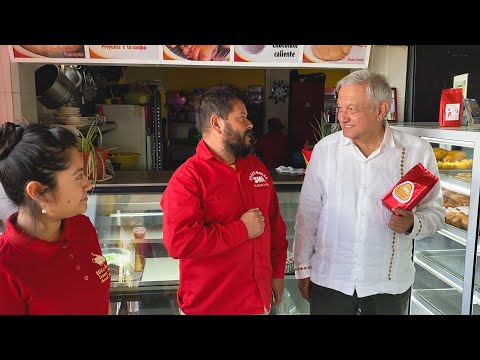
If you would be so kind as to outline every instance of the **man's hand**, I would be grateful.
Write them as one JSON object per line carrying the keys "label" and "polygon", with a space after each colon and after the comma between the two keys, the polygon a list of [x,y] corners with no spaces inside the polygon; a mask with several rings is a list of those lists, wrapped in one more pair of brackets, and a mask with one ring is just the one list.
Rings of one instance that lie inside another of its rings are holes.
{"label": "man's hand", "polygon": [[412,211],[405,210],[400,208],[396,208],[392,210],[400,215],[392,214],[390,221],[388,225],[390,229],[391,229],[397,233],[404,233],[410,229],[413,225],[414,221],[414,215]]}
{"label": "man's hand", "polygon": [[309,291],[310,277],[306,278],[297,280],[297,286],[300,291],[301,294],[304,299],[310,302],[310,295]]}
{"label": "man's hand", "polygon": [[264,231],[265,224],[264,217],[261,212],[258,208],[252,208],[242,215],[241,219],[245,224],[247,228],[248,234],[249,239],[257,237],[261,235]]}
{"label": "man's hand", "polygon": [[278,279],[272,278],[272,283],[271,281],[273,297],[275,306],[277,307],[280,305],[284,288],[284,279]]}

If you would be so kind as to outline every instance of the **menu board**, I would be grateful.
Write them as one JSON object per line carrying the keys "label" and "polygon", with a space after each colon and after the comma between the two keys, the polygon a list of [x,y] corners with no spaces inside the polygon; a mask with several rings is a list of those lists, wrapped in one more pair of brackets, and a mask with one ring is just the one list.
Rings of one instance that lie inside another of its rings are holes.
{"label": "menu board", "polygon": [[364,68],[368,67],[368,63],[370,51],[370,45],[304,45],[303,52],[302,66],[311,67],[325,67],[330,68],[334,67],[339,68]]}
{"label": "menu board", "polygon": [[97,64],[127,65],[132,64],[140,65],[145,64],[176,66],[186,65],[193,66],[280,68],[307,68],[311,67],[320,68],[367,68],[369,59],[371,45],[9,45],[10,59],[14,62]]}
{"label": "menu board", "polygon": [[141,60],[146,63],[157,63],[160,55],[160,45],[89,45],[89,55],[90,59],[113,60],[131,61],[137,64]]}
{"label": "menu board", "polygon": [[273,67],[280,66],[286,66],[290,67],[294,64],[298,64],[300,61],[300,57],[302,53],[302,45],[234,45],[234,63],[244,65],[249,65],[253,66],[259,63],[264,66],[270,63]]}
{"label": "menu board", "polygon": [[31,58],[53,58],[74,59],[85,58],[86,54],[85,45],[13,45],[13,54],[14,58],[22,58],[26,59]]}

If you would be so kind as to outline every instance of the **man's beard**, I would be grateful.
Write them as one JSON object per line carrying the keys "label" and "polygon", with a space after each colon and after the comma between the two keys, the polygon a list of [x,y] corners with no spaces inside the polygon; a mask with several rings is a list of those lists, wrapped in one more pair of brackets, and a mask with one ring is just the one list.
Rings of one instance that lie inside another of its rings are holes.
{"label": "man's beard", "polygon": [[[227,121],[225,128],[225,133],[226,139],[224,140],[224,144],[226,151],[227,151],[236,158],[239,157],[245,157],[253,152],[253,135],[252,130],[247,130],[243,136],[239,133],[233,130],[230,124]],[[246,139],[247,136],[250,136],[250,144],[247,144]]]}

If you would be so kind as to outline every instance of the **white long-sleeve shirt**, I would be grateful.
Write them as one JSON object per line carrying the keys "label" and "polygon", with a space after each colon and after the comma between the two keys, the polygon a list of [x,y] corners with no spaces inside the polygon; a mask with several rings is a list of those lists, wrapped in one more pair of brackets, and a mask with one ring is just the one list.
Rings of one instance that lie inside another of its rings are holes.
{"label": "white long-sleeve shirt", "polygon": [[[392,213],[382,205],[381,199],[401,178],[402,149],[405,148],[403,175],[420,162],[432,173],[439,176],[436,160],[430,144],[424,139],[393,129],[386,123],[384,141],[367,159],[352,141],[339,132],[326,137],[315,145],[306,173],[301,192],[296,219],[294,245],[295,277],[300,279],[309,277],[316,284],[353,296],[355,288],[359,297],[382,293],[399,294],[405,292],[414,282],[415,269],[412,259],[412,241],[430,236],[443,227],[445,213],[439,181],[414,210],[414,226],[410,234],[396,234],[393,253],[392,248],[393,232],[388,226]],[[392,265],[389,278],[390,261]]]}

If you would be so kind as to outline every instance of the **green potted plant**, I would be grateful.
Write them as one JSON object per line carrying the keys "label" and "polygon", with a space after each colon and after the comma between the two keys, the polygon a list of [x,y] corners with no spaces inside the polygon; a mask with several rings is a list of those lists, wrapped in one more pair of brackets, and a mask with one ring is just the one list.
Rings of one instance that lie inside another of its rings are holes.
{"label": "green potted plant", "polygon": [[[85,134],[80,131],[80,150],[83,154],[84,166],[84,173],[88,178],[95,185],[98,180],[103,180],[105,173],[105,161],[108,155],[108,150],[102,148],[102,133],[95,120],[90,126]],[[94,145],[97,141],[97,146]]]}
{"label": "green potted plant", "polygon": [[333,133],[341,129],[338,122],[336,118],[335,123],[329,123],[328,118],[329,114],[325,111],[321,111],[320,120],[313,114],[315,120],[315,124],[309,123],[313,127],[313,132],[316,142],[320,141],[324,137]]}
{"label": "green potted plant", "polygon": [[[324,137],[333,133],[341,129],[341,128],[336,118],[335,123],[329,123],[328,118],[329,114],[325,111],[321,111],[320,120],[313,114],[315,120],[315,124],[309,121],[309,123],[313,129],[313,134],[317,143],[319,141]],[[302,151],[305,161],[307,166],[312,153],[313,146],[310,148],[307,141]]]}

